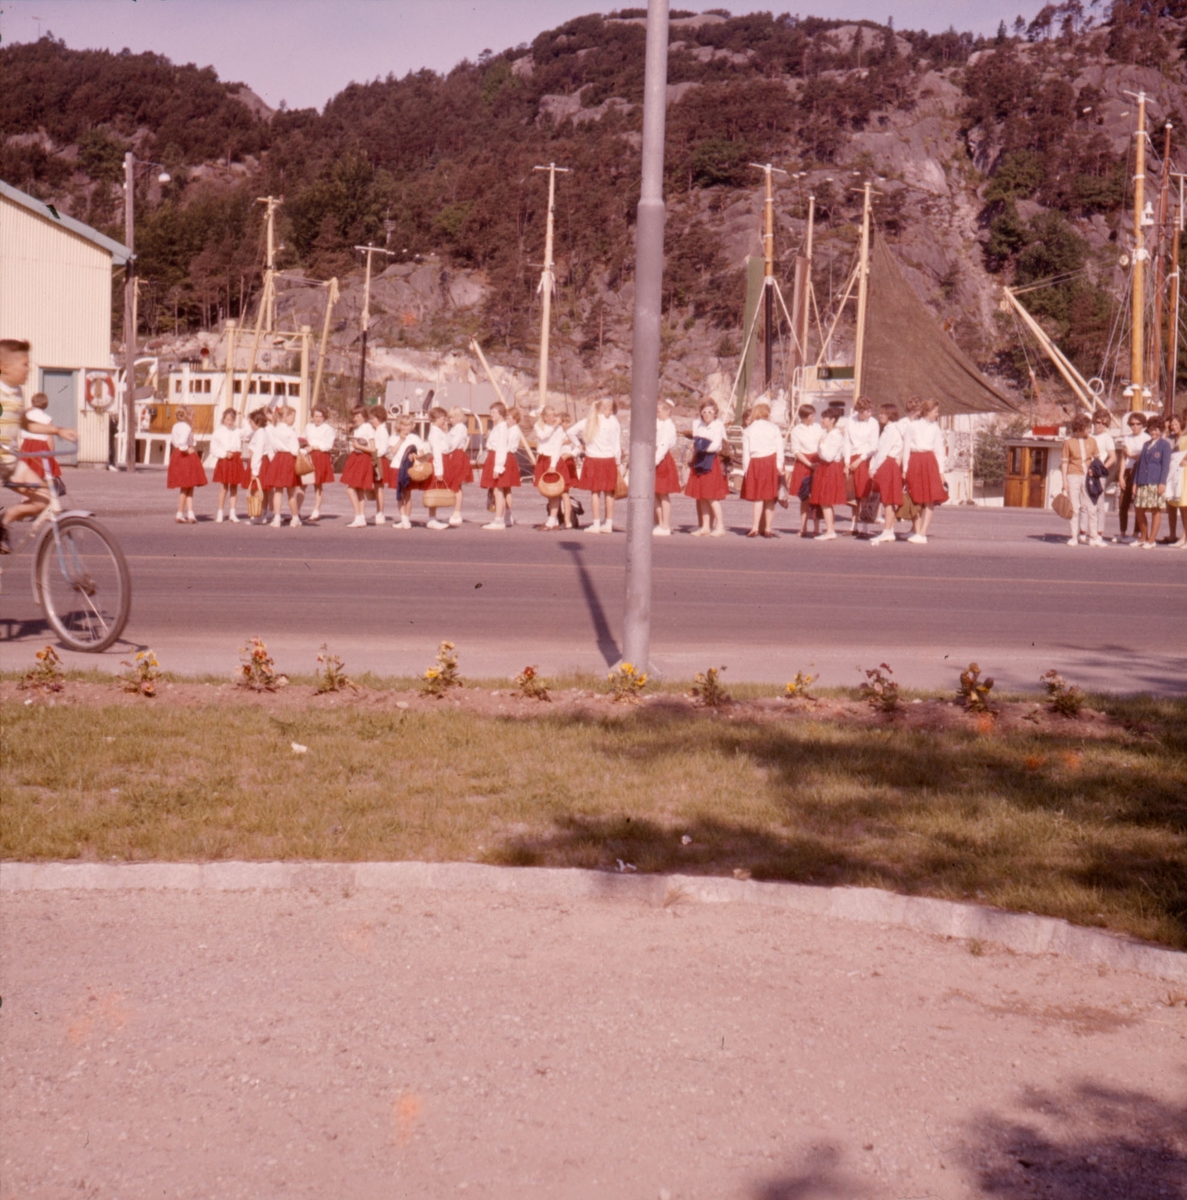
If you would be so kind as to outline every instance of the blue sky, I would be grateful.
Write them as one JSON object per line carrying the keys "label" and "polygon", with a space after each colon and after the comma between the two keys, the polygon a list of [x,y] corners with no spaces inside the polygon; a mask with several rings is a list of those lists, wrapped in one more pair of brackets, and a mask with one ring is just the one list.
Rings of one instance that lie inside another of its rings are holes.
{"label": "blue sky", "polygon": [[[246,82],[274,108],[283,98],[290,107],[321,106],[346,84],[427,67],[442,71],[489,48],[496,52],[531,40],[541,31],[588,12],[644,6],[646,0],[602,2],[596,0],[0,0],[0,36],[5,44],[32,40],[49,30],[72,48],[152,50],[177,61],[214,66],[222,79]],[[893,14],[896,27],[940,31],[953,25],[958,29],[991,34],[1003,18],[1010,24],[1019,12],[1029,20],[1041,6],[1041,0],[977,3],[972,0],[819,0],[807,6],[738,0],[674,0],[673,7],[694,11],[724,6],[736,14],[752,11],[796,11],[803,15],[884,21]]]}

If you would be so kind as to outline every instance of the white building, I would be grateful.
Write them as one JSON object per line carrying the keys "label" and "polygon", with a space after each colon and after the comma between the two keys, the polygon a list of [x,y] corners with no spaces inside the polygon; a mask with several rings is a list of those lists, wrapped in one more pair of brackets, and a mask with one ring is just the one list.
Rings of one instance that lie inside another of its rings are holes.
{"label": "white building", "polygon": [[31,370],[25,396],[41,390],[49,396],[49,411],[56,424],[79,430],[78,462],[106,464],[115,393],[115,376],[111,355],[113,267],[126,264],[131,254],[127,247],[0,180],[0,337],[27,340],[31,343]]}

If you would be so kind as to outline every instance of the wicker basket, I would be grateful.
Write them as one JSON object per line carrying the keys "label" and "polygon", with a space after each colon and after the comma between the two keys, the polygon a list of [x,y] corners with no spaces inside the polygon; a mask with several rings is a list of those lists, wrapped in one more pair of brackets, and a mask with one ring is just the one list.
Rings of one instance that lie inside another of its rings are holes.
{"label": "wicker basket", "polygon": [[408,469],[408,478],[414,482],[423,482],[429,480],[433,475],[433,464],[431,459],[425,459],[412,463]]}
{"label": "wicker basket", "polygon": [[566,489],[564,479],[558,471],[550,470],[543,473],[536,486],[541,495],[549,499],[555,498],[563,495]]}
{"label": "wicker basket", "polygon": [[428,488],[421,493],[424,507],[432,509],[447,507],[451,507],[456,503],[457,493],[447,488]]}

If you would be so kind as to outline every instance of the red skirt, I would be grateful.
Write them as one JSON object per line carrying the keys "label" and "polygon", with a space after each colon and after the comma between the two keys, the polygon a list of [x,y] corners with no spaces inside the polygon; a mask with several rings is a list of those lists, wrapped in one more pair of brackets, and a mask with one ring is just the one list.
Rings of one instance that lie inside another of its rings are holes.
{"label": "red skirt", "polygon": [[936,505],[944,503],[948,497],[934,452],[928,451],[913,451],[910,456],[906,474],[905,485],[913,501],[918,505]]}
{"label": "red skirt", "polygon": [[[47,458],[32,458],[21,460],[27,463],[31,470],[41,478],[45,480],[48,469],[49,475],[55,478],[61,478],[61,468],[54,457]],[[53,451],[54,447],[48,441],[41,439],[26,439],[21,443],[20,450],[29,453]]]}
{"label": "red skirt", "polygon": [[481,474],[480,485],[485,488],[508,488],[519,487],[521,483],[518,464],[514,455],[508,455],[502,473],[496,478],[495,473],[496,451],[488,451]]}
{"label": "red skirt", "polygon": [[352,451],[347,459],[340,477],[340,483],[350,488],[361,491],[372,491],[375,487],[374,471],[371,454],[359,451]]}
{"label": "red skirt", "polygon": [[699,475],[694,471],[690,471],[683,493],[690,498],[709,501],[725,499],[730,492],[721,466],[720,457],[715,455],[711,469],[707,472]]}
{"label": "red skirt", "polygon": [[751,459],[743,480],[741,491],[741,499],[751,501],[772,501],[778,498],[779,474],[776,463],[776,455],[773,454]]}
{"label": "red skirt", "polygon": [[174,449],[170,457],[167,476],[167,485],[168,489],[198,487],[206,485],[208,481],[199,456],[195,451],[181,451]]}
{"label": "red skirt", "polygon": [[[579,485],[578,477],[573,458],[569,456],[564,456],[559,459],[556,470],[564,484],[566,492]],[[535,465],[533,475],[533,483],[538,486],[543,475],[551,470],[551,460],[547,455],[538,459]]]}
{"label": "red skirt", "polygon": [[578,486],[593,493],[614,493],[617,487],[618,471],[616,459],[587,456],[584,461]]}
{"label": "red skirt", "polygon": [[681,491],[678,469],[671,453],[669,451],[657,465],[655,479],[655,491],[657,495],[670,495]]}
{"label": "red skirt", "polygon": [[250,483],[250,471],[240,455],[220,458],[217,462],[212,477],[215,483],[236,487],[241,486],[247,487]]}
{"label": "red skirt", "polygon": [[309,456],[314,466],[314,485],[320,485],[334,482],[332,459],[330,452],[316,449],[309,450]]}
{"label": "red skirt", "polygon": [[[794,464],[789,489],[792,498],[798,497],[799,488],[804,479],[812,477],[813,467],[806,466],[797,459]],[[818,461],[818,457],[814,454],[809,456],[815,465]]]}
{"label": "red skirt", "polygon": [[296,456],[289,452],[277,451],[261,470],[261,475],[268,477],[261,479],[263,486],[274,488],[292,488],[300,486],[300,479],[295,470]]}
{"label": "red skirt", "polygon": [[445,486],[454,491],[460,491],[463,485],[474,481],[474,475],[473,468],[466,450],[460,449],[447,453],[443,459]]}
{"label": "red skirt", "polygon": [[879,466],[872,479],[873,485],[877,487],[881,497],[882,504],[898,508],[903,503],[903,481],[901,468],[897,460],[889,458]]}
{"label": "red skirt", "polygon": [[845,504],[847,497],[843,464],[839,462],[823,462],[818,465],[813,475],[810,503],[822,507],[833,507]]}
{"label": "red skirt", "polygon": [[869,459],[863,458],[858,461],[855,455],[850,461],[855,495],[858,500],[864,499],[869,493],[871,486],[869,468]]}

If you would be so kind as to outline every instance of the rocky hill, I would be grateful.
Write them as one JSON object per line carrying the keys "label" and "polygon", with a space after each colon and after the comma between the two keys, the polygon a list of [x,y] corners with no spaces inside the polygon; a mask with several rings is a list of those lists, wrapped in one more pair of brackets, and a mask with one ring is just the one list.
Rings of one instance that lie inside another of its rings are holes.
{"label": "rocky hill", "polygon": [[[258,195],[281,195],[282,264],[294,275],[342,277],[345,292],[334,319],[334,362],[347,370],[358,336],[360,265],[350,247],[371,240],[397,253],[374,286],[370,332],[376,374],[415,373],[476,336],[496,361],[532,374],[547,179],[532,168],[552,161],[572,169],[558,180],[554,384],[576,397],[598,389],[628,392],[634,212],[638,194],[644,10],[572,20],[525,45],[460,64],[445,76],[426,71],[349,86],[318,111],[272,112],[246,87],[156,56],[70,50],[52,38],[0,50],[0,176],[115,234],[122,230],[119,162],[125,149],[167,165],[174,181],[162,187],[148,174],[137,207],[144,337],[178,338],[252,311],[262,264]],[[664,386],[678,395],[728,391],[737,364],[747,254],[760,254],[761,174],[748,164],[767,160],[788,169],[777,190],[777,252],[788,297],[793,255],[804,239],[808,192],[816,196],[814,287],[825,319],[854,258],[861,181],[875,181],[875,216],[918,290],[965,350],[1008,385],[1025,387],[1028,363],[998,303],[1000,284],[1060,277],[1059,285],[1031,294],[1030,305],[1083,371],[1100,374],[1126,281],[1118,261],[1127,246],[1135,90],[1149,95],[1153,179],[1158,176],[1165,123],[1185,131],[1184,4],[1118,3],[1100,24],[1069,0],[991,38],[903,31],[866,22],[673,12],[669,73]],[[319,292],[293,283],[280,299],[284,322],[320,324]],[[850,335],[842,319],[835,356],[844,360]]]}

